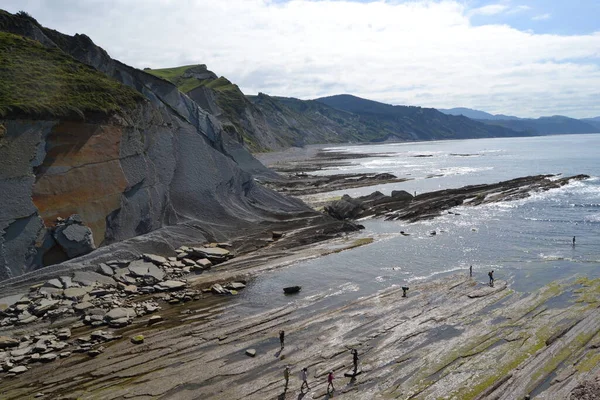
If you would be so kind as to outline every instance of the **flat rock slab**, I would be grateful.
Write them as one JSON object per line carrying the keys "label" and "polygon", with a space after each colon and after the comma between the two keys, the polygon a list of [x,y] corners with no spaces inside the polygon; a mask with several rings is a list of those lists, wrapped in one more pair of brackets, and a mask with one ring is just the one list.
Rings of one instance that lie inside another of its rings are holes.
{"label": "flat rock slab", "polygon": [[146,277],[151,277],[157,281],[161,281],[164,279],[165,275],[164,271],[160,268],[153,264],[151,264],[148,268],[148,273],[147,271]]}
{"label": "flat rock slab", "polygon": [[187,285],[186,284],[185,282],[170,280],[162,282],[161,282],[153,287],[157,288],[159,290],[174,290],[183,288]]}
{"label": "flat rock slab", "polygon": [[506,281],[496,281],[493,287],[488,286],[472,291],[466,295],[470,298],[478,298],[487,296],[498,292],[506,289],[507,285]]}
{"label": "flat rock slab", "polygon": [[94,305],[92,303],[88,302],[83,302],[76,304],[73,308],[78,311],[83,311],[90,308],[94,307]]}
{"label": "flat rock slab", "polygon": [[16,347],[19,345],[20,341],[7,336],[0,336],[0,349],[8,348],[12,347]]}
{"label": "flat rock slab", "polygon": [[19,374],[27,371],[28,369],[27,367],[23,366],[17,366],[17,367],[10,369],[9,372],[12,373]]}
{"label": "flat rock slab", "polygon": [[119,307],[111,310],[106,314],[105,318],[109,319],[110,320],[114,320],[124,318],[134,318],[136,315],[135,310],[131,308],[123,308]]}
{"label": "flat rock slab", "polygon": [[109,266],[103,263],[102,263],[98,266],[97,271],[97,272],[103,275],[107,276],[111,277],[110,276],[114,275],[114,270]]}
{"label": "flat rock slab", "polygon": [[94,286],[99,284],[106,286],[116,286],[115,280],[111,277],[106,276],[95,272],[89,271],[76,271],[72,279],[72,281],[80,284],[84,286]]}
{"label": "flat rock slab", "polygon": [[84,286],[86,287],[76,288],[71,288],[65,289],[63,293],[65,297],[69,298],[75,298],[80,299],[91,291],[94,288],[91,286]]}
{"label": "flat rock slab", "polygon": [[143,254],[144,261],[145,260],[151,262],[158,265],[165,263],[168,261],[166,258],[158,255],[150,254]]}
{"label": "flat rock slab", "polygon": [[149,266],[153,266],[155,265],[151,263],[143,260],[136,260],[129,264],[128,268],[129,270],[129,275],[137,277],[144,277],[148,272]]}
{"label": "flat rock slab", "polygon": [[63,289],[63,284],[59,279],[55,278],[56,279],[51,279],[44,284],[44,287],[50,287],[59,289]]}
{"label": "flat rock slab", "polygon": [[213,257],[220,258],[227,257],[230,255],[230,251],[228,250],[217,247],[212,248],[202,247],[195,247],[194,246],[193,251],[195,254],[209,258]]}

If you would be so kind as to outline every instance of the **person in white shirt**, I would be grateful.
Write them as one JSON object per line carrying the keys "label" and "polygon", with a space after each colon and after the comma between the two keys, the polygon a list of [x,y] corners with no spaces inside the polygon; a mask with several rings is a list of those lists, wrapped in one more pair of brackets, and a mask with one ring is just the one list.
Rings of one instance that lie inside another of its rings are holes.
{"label": "person in white shirt", "polygon": [[307,383],[308,371],[306,367],[304,368],[303,368],[301,372],[301,376],[302,384],[300,389],[301,391],[302,392],[305,385],[308,390],[310,390],[310,388],[308,382]]}

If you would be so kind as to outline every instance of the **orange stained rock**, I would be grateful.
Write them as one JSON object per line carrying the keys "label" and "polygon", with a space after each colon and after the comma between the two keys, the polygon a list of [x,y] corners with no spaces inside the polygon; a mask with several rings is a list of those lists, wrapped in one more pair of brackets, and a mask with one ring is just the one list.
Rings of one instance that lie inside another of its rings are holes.
{"label": "orange stained rock", "polygon": [[33,201],[47,226],[52,225],[58,216],[65,217],[75,213],[80,214],[85,224],[92,229],[96,246],[103,242],[106,229],[106,216],[119,207],[121,196],[128,184],[121,167],[119,159],[120,143],[122,135],[122,127],[114,126],[90,124],[79,122],[62,122],[55,127],[47,139],[47,154],[42,165],[38,169],[32,195]]}

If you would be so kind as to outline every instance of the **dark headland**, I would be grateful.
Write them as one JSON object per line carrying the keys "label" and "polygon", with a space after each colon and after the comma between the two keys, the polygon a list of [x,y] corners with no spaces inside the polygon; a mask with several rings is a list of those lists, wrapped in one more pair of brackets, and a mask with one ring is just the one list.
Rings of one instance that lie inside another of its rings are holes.
{"label": "dark headland", "polygon": [[[283,307],[239,316],[239,293],[262,272],[371,243],[354,219],[370,217],[416,221],[450,212],[453,206],[512,200],[588,178],[584,175],[561,177],[543,175],[416,195],[402,192],[336,199],[309,205],[295,197],[410,179],[386,174],[315,175],[316,169],[342,165],[365,155],[313,149],[299,151],[296,158],[272,152],[294,146],[327,143],[521,136],[525,133],[416,107],[394,107],[345,95],[308,101],[264,95],[245,97],[235,84],[199,65],[144,72],[119,62],[83,34],[70,36],[44,27],[26,13],[11,14],[0,10],[0,225],[0,399],[278,399],[325,398],[328,372],[334,370],[337,397],[351,399],[520,399],[525,397],[585,399],[598,393],[600,365],[600,280],[554,282],[528,295],[517,293],[502,279],[492,287],[464,275],[414,284],[405,298],[400,288],[391,288],[337,307],[325,306],[323,296]],[[351,348],[359,352],[361,374],[352,379],[342,377],[352,369]],[[311,392],[300,392],[300,368],[308,367]],[[290,389],[283,394],[283,368],[291,366]],[[286,346],[280,351],[276,333],[286,330]],[[556,307],[566,295],[573,299],[566,307]],[[274,169],[261,165],[252,152],[266,152],[258,157]]]}

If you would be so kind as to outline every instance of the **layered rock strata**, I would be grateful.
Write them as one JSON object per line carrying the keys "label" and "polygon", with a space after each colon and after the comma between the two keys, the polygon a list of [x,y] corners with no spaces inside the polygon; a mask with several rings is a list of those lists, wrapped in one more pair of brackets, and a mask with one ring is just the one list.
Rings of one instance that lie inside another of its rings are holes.
{"label": "layered rock strata", "polygon": [[459,205],[472,206],[489,203],[515,200],[529,197],[531,193],[558,188],[565,185],[574,180],[580,180],[589,179],[588,175],[579,175],[560,178],[553,175],[537,175],[510,180],[492,184],[473,185],[455,189],[448,189],[425,193],[415,196],[405,191],[393,191],[391,197],[376,191],[369,195],[356,198],[345,195],[339,200],[333,201],[324,207],[324,212],[333,217],[341,220],[375,216],[391,220],[405,220],[411,222],[433,218],[448,210]]}

